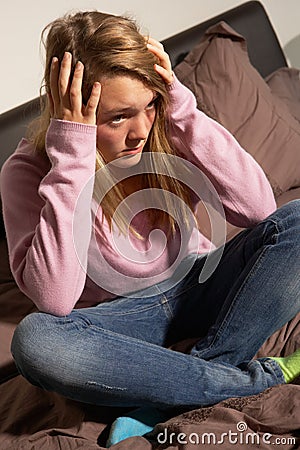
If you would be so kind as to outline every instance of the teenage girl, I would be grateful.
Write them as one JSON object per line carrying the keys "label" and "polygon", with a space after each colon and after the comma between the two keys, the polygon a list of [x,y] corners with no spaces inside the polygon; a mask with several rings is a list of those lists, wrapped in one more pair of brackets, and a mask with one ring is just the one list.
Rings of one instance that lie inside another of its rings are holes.
{"label": "teenage girl", "polygon": [[[47,95],[46,105],[29,138],[23,140],[4,166],[1,175],[1,190],[11,269],[20,289],[35,303],[38,311],[26,317],[17,327],[12,344],[12,352],[20,373],[32,383],[82,402],[114,406],[198,407],[215,403],[227,398],[256,394],[273,385],[293,381],[300,372],[300,350],[287,358],[252,358],[266,339],[298,313],[300,308],[299,269],[299,201],[294,201],[277,210],[271,188],[261,168],[226,129],[197,109],[194,95],[175,78],[167,53],[159,42],[141,35],[135,23],[128,19],[94,11],[68,15],[53,22],[44,30],[46,54],[44,85]],[[212,250],[210,241],[197,229],[193,216],[201,199],[208,204],[211,197],[229,223],[246,229],[219,249]],[[185,338],[199,338],[188,354],[172,351],[169,346]],[[201,278],[206,262],[216,254],[216,262],[208,277]],[[195,192],[191,179],[199,183],[200,192]]]}

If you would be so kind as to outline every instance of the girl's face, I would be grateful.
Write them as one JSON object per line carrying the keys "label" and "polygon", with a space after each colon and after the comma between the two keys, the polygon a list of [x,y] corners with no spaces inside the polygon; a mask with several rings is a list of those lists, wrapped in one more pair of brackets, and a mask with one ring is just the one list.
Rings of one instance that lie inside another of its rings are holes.
{"label": "girl's face", "polygon": [[140,161],[142,152],[155,119],[156,109],[155,101],[157,96],[155,92],[148,88],[139,80],[126,76],[116,76],[109,79],[105,78],[101,83],[102,87],[97,119],[97,146],[103,157],[106,163],[116,161],[119,167],[132,167]]}

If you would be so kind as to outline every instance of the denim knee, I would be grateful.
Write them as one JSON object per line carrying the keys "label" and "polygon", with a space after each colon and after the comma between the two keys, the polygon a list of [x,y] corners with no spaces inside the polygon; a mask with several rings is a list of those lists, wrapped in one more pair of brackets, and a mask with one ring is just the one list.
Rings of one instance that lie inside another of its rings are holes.
{"label": "denim knee", "polygon": [[295,250],[299,246],[300,242],[300,200],[297,199],[285,204],[279,208],[262,222],[268,223],[272,223],[275,225],[278,242],[284,242]]}
{"label": "denim knee", "polygon": [[[51,316],[46,314],[37,312],[29,315],[24,318],[17,327],[13,336],[11,347],[11,352],[18,370],[26,378],[34,384],[37,384],[33,377],[33,373],[44,366],[46,362],[44,361],[45,352],[44,352],[46,341],[51,341],[51,338],[45,330],[43,316],[46,316],[46,322],[48,318],[51,320]],[[52,358],[56,358],[54,354]],[[47,365],[50,364],[48,360]]]}
{"label": "denim knee", "polygon": [[279,221],[287,222],[288,226],[294,226],[299,227],[300,225],[300,199],[295,199],[283,205],[276,210],[270,217],[270,219],[276,219],[274,220],[281,222]]}

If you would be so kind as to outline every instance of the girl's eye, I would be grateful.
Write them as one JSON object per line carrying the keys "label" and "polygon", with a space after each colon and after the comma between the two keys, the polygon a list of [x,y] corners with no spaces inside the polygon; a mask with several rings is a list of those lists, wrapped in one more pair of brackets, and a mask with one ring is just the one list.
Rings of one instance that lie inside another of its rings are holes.
{"label": "girl's eye", "polygon": [[118,124],[122,122],[125,118],[125,116],[121,115],[117,115],[119,116],[115,116],[111,121],[112,124]]}
{"label": "girl's eye", "polygon": [[156,106],[157,100],[158,100],[158,96],[154,97],[156,98],[152,98],[154,99],[147,105],[146,109],[151,109]]}

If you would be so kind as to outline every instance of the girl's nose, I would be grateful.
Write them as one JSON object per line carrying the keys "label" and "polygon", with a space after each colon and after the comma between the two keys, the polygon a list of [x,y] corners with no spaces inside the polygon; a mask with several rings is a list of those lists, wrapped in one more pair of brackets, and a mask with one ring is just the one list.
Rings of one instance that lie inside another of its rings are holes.
{"label": "girl's nose", "polygon": [[127,136],[129,141],[135,141],[139,142],[147,139],[149,131],[149,127],[147,125],[147,120],[146,120],[142,118],[138,119],[131,124],[131,127],[129,131]]}

